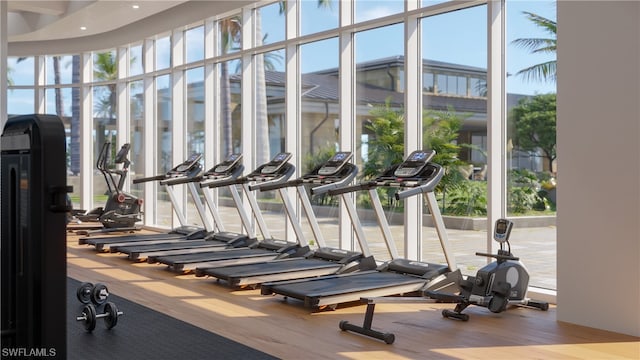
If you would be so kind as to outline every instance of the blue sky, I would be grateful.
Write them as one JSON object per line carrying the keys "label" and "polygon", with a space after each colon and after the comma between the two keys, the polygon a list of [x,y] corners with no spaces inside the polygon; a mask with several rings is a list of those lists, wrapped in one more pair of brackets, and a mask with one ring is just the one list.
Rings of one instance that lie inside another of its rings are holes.
{"label": "blue sky", "polygon": [[[486,6],[482,6],[431,17],[423,19],[422,45],[424,58],[483,68],[487,68]],[[356,34],[356,61],[360,62],[404,54],[403,29],[402,25],[391,25],[386,27],[370,30]],[[542,0],[532,1],[516,1],[507,2],[507,37],[508,43],[518,38],[547,38],[551,36],[527,19],[522,12],[527,11],[555,20],[555,1]],[[338,43],[336,39],[305,45],[302,64],[302,72],[315,71],[336,66],[338,57]],[[555,55],[533,55],[527,50],[509,45],[507,51],[507,74],[514,74],[526,67],[555,59]],[[535,82],[526,82],[521,77],[509,76],[507,80],[507,89],[508,93],[530,94],[556,92],[556,83]],[[400,9],[397,1],[365,1],[360,9],[356,8],[356,19],[366,19],[398,13]],[[326,10],[313,12],[313,17],[321,17],[325,23],[337,24],[337,12],[334,8],[333,14]],[[266,32],[277,32],[276,26],[269,26],[269,21],[263,21],[263,27]],[[325,30],[318,20],[315,30]]]}
{"label": "blue sky", "polygon": [[[482,6],[423,19],[422,44],[425,58],[453,63],[486,68],[486,7]],[[399,24],[362,32],[356,34],[356,61],[359,62],[404,54],[403,27]],[[555,20],[555,1],[543,0],[530,1],[516,0],[508,0],[507,5],[507,39],[509,43],[514,39],[521,38],[550,37],[547,33],[525,18],[522,12],[527,11]],[[304,72],[336,67],[338,63],[338,43],[336,38],[303,46],[301,66]],[[307,24],[301,30],[304,35],[338,26],[337,4],[335,0],[331,9],[317,9],[317,0],[305,0],[302,4],[302,23]],[[402,10],[402,0],[359,0],[356,4],[356,20],[359,21],[397,13]],[[507,54],[507,73],[513,74],[525,67],[553,59],[554,55],[532,55],[529,51],[508,45]],[[262,8],[262,22],[263,32],[268,33],[267,42],[270,43],[284,39],[284,17],[279,13],[277,4]],[[530,94],[556,92],[556,83],[528,82],[519,77],[511,76],[507,78],[507,93]],[[17,85],[33,83],[33,65],[26,62],[17,67],[10,58],[9,64],[13,69],[11,77]],[[31,111],[34,96],[26,94],[24,98],[19,94],[26,91],[9,91],[13,102],[9,104],[10,111],[18,112]],[[161,58],[162,50],[169,51],[167,47],[159,49],[158,54]],[[434,3],[443,1],[422,0]],[[276,64],[281,70],[284,64]],[[203,56],[199,53],[196,58]]]}

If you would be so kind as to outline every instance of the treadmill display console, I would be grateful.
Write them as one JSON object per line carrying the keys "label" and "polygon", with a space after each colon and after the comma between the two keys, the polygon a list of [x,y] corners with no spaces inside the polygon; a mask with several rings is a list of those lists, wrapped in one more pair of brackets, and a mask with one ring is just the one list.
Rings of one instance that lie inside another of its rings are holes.
{"label": "treadmill display console", "polygon": [[289,153],[284,152],[278,154],[267,164],[260,170],[261,174],[271,174],[275,173],[293,156]]}
{"label": "treadmill display console", "polygon": [[182,174],[187,172],[195,166],[197,165],[198,161],[202,158],[202,154],[194,153],[186,160],[171,171],[169,172],[173,176],[178,176]]}
{"label": "treadmill display console", "polygon": [[416,150],[410,154],[404,162],[398,166],[394,173],[395,176],[404,178],[409,177],[414,177],[427,165],[428,161],[432,159],[436,152],[432,150]]}
{"label": "treadmill display console", "polygon": [[326,162],[324,164],[318,171],[318,175],[329,176],[337,173],[349,160],[352,156],[352,152],[338,152],[330,159]]}
{"label": "treadmill display console", "polygon": [[242,154],[231,154],[221,163],[214,167],[214,172],[217,173],[224,173],[232,169],[239,163],[242,158]]}

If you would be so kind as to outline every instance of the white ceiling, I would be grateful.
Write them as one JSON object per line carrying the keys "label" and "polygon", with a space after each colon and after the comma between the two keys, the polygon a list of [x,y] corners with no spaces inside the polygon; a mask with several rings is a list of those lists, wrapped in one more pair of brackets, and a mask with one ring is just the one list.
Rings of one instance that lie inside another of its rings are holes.
{"label": "white ceiling", "polygon": [[[50,0],[44,1],[16,0],[7,2],[8,13],[7,20],[8,56],[17,56],[74,53],[78,52],[105,49],[138,41],[209,18],[225,14],[256,2],[258,0],[148,0],[128,1],[106,0]],[[139,5],[136,10],[132,5]]]}
{"label": "white ceiling", "polygon": [[[171,8],[187,1],[150,1],[146,0],[132,1],[97,0],[89,1],[28,1],[8,1],[8,41],[36,41],[65,39],[88,36],[103,33],[114,30]],[[137,5],[138,9],[134,9],[133,5]],[[85,30],[80,29],[85,26]]]}

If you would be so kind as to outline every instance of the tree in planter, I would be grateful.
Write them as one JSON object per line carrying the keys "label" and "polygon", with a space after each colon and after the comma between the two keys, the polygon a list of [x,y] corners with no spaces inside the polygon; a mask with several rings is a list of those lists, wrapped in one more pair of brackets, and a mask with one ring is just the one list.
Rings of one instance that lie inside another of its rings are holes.
{"label": "tree in planter", "polygon": [[[436,155],[432,161],[439,164],[445,168],[445,175],[438,186],[436,191],[443,193],[457,183],[462,181],[466,181],[459,171],[453,171],[459,166],[466,163],[458,159],[458,155],[462,147],[469,147],[469,144],[460,144],[456,143],[463,121],[469,115],[456,113],[452,107],[446,111],[434,110],[425,110],[423,116],[423,129],[424,149],[431,149],[436,151]],[[390,101],[386,101],[384,105],[379,105],[373,108],[370,112],[371,117],[365,125],[366,129],[374,134],[368,144],[368,161],[364,165],[364,178],[371,178],[377,176],[381,169],[385,169],[402,161],[404,154],[404,142],[405,134],[404,129],[405,117],[403,109],[395,109],[391,107]],[[391,206],[393,194],[398,189],[382,189],[381,199],[386,199]]]}
{"label": "tree in planter", "polygon": [[556,149],[556,94],[543,94],[521,99],[518,105],[511,109],[514,133],[514,144],[523,150],[530,151],[541,151],[547,160],[548,166],[546,170],[554,173],[553,162],[557,158]]}

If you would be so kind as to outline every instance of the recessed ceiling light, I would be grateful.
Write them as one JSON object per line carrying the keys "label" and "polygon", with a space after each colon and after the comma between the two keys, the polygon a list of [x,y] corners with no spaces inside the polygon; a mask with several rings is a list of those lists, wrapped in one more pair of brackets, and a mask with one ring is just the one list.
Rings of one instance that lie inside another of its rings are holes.
{"label": "recessed ceiling light", "polygon": [[80,30],[84,31],[88,29],[87,28],[86,26],[82,26],[81,25]]}
{"label": "recessed ceiling light", "polygon": [[135,4],[131,6],[133,7],[131,8],[135,9],[139,9],[139,5]]}

